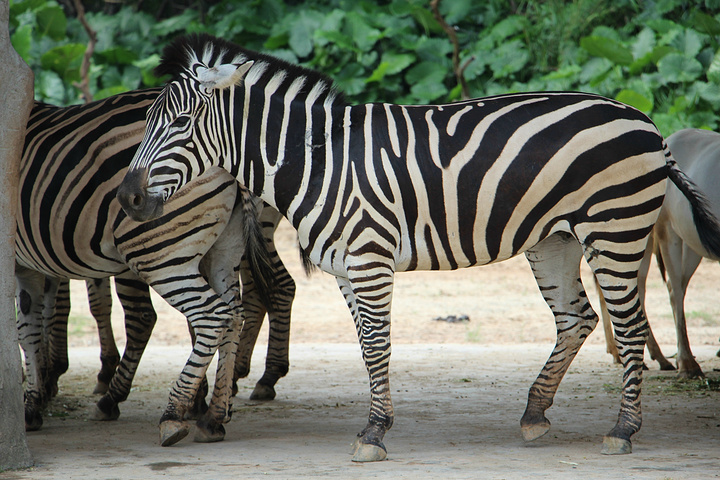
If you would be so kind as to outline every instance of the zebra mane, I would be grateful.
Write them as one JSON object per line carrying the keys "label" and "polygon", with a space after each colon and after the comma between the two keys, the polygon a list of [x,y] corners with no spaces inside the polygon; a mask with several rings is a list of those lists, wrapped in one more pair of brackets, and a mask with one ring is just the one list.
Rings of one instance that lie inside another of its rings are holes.
{"label": "zebra mane", "polygon": [[342,94],[338,92],[331,78],[317,71],[284,61],[275,57],[245,49],[226,40],[206,34],[190,34],[176,38],[164,48],[160,64],[156,68],[154,73],[158,76],[169,75],[173,81],[185,73],[195,76],[197,66],[204,66],[210,68],[225,64],[240,64],[254,60],[254,64],[247,76],[255,75],[260,76],[264,74],[278,75],[285,79],[292,81],[301,77],[305,80],[299,94],[309,94],[315,86],[324,86],[328,91],[333,103],[346,104],[345,100]]}

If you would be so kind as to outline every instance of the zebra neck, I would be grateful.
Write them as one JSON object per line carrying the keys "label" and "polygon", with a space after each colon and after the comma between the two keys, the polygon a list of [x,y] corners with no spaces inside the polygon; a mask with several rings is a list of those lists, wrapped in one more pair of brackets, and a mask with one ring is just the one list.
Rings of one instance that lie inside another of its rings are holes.
{"label": "zebra neck", "polygon": [[[253,193],[278,210],[297,228],[301,220],[311,214],[330,194],[324,173],[332,170],[332,164],[339,160],[340,155],[333,155],[333,131],[342,131],[334,126],[341,124],[346,106],[335,106],[311,94],[288,102],[287,94],[274,96],[268,99],[265,91],[256,92],[251,89],[249,99],[243,99],[245,112],[250,112],[241,126],[237,125],[242,133],[239,141],[244,145],[241,171],[236,175]],[[265,96],[261,116],[250,106],[256,104],[259,93]],[[261,122],[255,122],[253,118],[262,118]]]}

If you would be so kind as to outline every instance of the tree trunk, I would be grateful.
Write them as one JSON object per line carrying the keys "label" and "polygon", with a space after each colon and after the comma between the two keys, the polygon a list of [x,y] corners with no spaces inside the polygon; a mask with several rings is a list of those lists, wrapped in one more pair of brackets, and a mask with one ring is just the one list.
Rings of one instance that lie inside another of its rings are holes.
{"label": "tree trunk", "polygon": [[14,268],[15,264],[15,243],[18,177],[18,166],[22,151],[25,130],[34,95],[32,72],[15,51],[11,44],[9,34],[9,0],[0,0],[0,79],[0,173],[0,261],[0,340],[0,470],[28,467],[33,463],[25,438],[23,394],[21,379],[21,365],[18,342],[14,296],[15,290]]}

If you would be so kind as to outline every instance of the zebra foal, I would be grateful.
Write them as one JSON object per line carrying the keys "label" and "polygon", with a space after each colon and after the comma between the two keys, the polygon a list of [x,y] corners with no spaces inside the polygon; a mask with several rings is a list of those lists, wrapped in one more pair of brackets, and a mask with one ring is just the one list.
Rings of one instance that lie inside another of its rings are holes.
{"label": "zebra foal", "polygon": [[209,36],[183,36],[166,47],[158,72],[173,76],[148,112],[146,132],[117,194],[124,209],[137,221],[160,215],[163,204],[181,187],[213,165],[227,169],[243,185],[285,215],[297,230],[300,244],[312,262],[335,277],[353,316],[370,382],[371,406],[367,425],[358,436],[353,461],[373,461],[387,458],[383,438],[394,419],[389,382],[391,296],[395,271],[454,269],[497,262],[525,252],[544,298],[555,315],[558,342],[530,391],[521,424],[524,437],[531,441],[547,432],[550,424],[545,415],[563,375],[598,319],[581,284],[579,266],[583,255],[597,277],[617,334],[624,371],[621,406],[617,424],[604,439],[603,453],[630,453],[632,435],[641,427],[640,388],[646,325],[637,292],[637,271],[670,178],[692,201],[695,220],[707,249],[720,253],[720,229],[690,182],[676,166],[654,124],[640,112],[613,100],[583,93],[534,93],[505,95],[436,106],[406,106],[387,104],[349,105],[324,76]]}
{"label": "zebra foal", "polygon": [[[249,327],[239,340],[231,339],[222,347],[229,360],[224,362],[225,384],[214,392],[213,403],[227,411],[227,395],[240,375],[247,375],[249,356],[266,310],[246,259],[241,262],[246,217],[259,207],[246,194],[235,209],[240,191],[234,178],[219,168],[196,180],[158,221],[139,224],[126,217],[115,200],[116,189],[143,135],[146,110],[159,93],[159,89],[121,94],[89,105],[64,107],[36,104],[29,119],[22,160],[16,245],[16,277],[18,281],[18,321],[21,343],[27,359],[26,422],[29,429],[40,428],[44,402],[41,339],[44,279],[49,277],[56,286],[62,278],[99,279],[115,276],[117,290],[126,314],[127,345],[117,372],[97,406],[96,419],[113,420],[119,416],[118,404],[127,398],[136,368],[156,320],[147,284],[151,284],[171,304],[187,316],[199,333],[199,346],[224,330],[223,323],[236,323],[240,318],[238,274],[242,274],[244,285],[243,306]],[[272,397],[274,382],[286,373],[290,307],[294,293],[294,284],[275,251],[272,236],[280,217],[273,209],[263,208],[260,218],[274,273],[278,275],[277,310],[270,315],[271,331],[265,374],[258,383],[254,395]],[[198,361],[187,367],[179,378],[188,385],[205,374]],[[222,437],[221,426],[213,425],[199,432],[200,440]],[[224,420],[228,413],[215,411],[217,423]],[[176,256],[172,260],[166,261],[170,251]],[[194,398],[194,391],[186,390],[186,395]],[[54,297],[51,290],[44,297]]]}

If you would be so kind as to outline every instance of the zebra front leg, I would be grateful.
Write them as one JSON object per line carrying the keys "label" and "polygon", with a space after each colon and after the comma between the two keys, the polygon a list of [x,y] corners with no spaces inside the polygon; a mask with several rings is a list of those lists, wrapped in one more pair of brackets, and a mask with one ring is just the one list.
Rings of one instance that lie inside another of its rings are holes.
{"label": "zebra front leg", "polygon": [[210,404],[206,412],[197,420],[194,441],[204,443],[220,441],[224,439],[225,431],[223,424],[230,420],[232,408],[231,400],[235,366],[240,334],[243,327],[243,309],[239,277],[239,271],[245,249],[241,239],[242,222],[234,215],[228,225],[201,261],[200,267],[211,288],[220,295],[223,301],[228,307],[233,319],[227,326],[218,349],[218,362],[215,383]]}
{"label": "zebra front leg", "polygon": [[[226,433],[223,424],[230,420],[232,411],[231,397],[235,358],[238,347],[240,330],[242,326],[241,319],[226,329],[218,349],[218,363],[215,383],[212,398],[207,410],[197,421],[194,441],[200,443],[208,443],[222,441]],[[237,317],[241,318],[241,314]]]}
{"label": "zebra front leg", "polygon": [[390,326],[390,313],[394,275],[390,268],[369,262],[356,268],[348,269],[349,279],[336,279],[353,316],[363,357],[369,375],[371,399],[370,413],[367,426],[358,434],[354,446],[353,462],[381,461],[387,458],[387,450],[383,443],[383,437],[393,424],[394,416],[389,383],[389,364],[391,353]]}
{"label": "zebra front leg", "polygon": [[552,405],[554,396],[562,379],[585,340],[598,323],[598,318],[589,303],[580,278],[580,262],[582,258],[582,249],[574,238],[565,234],[555,234],[526,252],[526,256],[529,261],[537,283],[544,298],[554,314],[557,331],[557,341],[553,351],[538,377],[530,389],[527,406],[521,421],[521,429],[525,441],[535,440],[549,431],[550,423],[544,412]]}
{"label": "zebra front leg", "polygon": [[180,375],[170,391],[168,405],[160,420],[160,441],[162,446],[170,446],[181,440],[189,433],[190,425],[184,418],[186,412],[191,408],[212,359],[218,349],[227,329],[235,320],[233,309],[216,294],[199,275],[193,282],[187,277],[183,288],[175,291],[165,291],[160,285],[152,284],[155,289],[172,305],[185,315],[193,329],[195,337],[192,351]]}
{"label": "zebra front leg", "polygon": [[16,281],[17,320],[19,343],[25,355],[25,390],[24,394],[25,418],[25,427],[27,431],[39,430],[43,423],[42,413],[47,399],[44,393],[44,386],[43,377],[46,364],[44,356],[43,334],[42,330],[43,296],[45,276],[35,271],[27,269],[16,264],[15,276]]}
{"label": "zebra front leg", "polygon": [[[148,285],[131,273],[115,276],[115,283],[116,291],[123,308],[125,319],[126,343],[125,350],[116,370],[109,382],[107,390],[97,403],[92,419],[101,421],[116,420],[120,417],[119,403],[126,400],[130,392],[135,374],[156,322],[157,315],[152,304]],[[106,320],[111,321],[109,315]]]}

